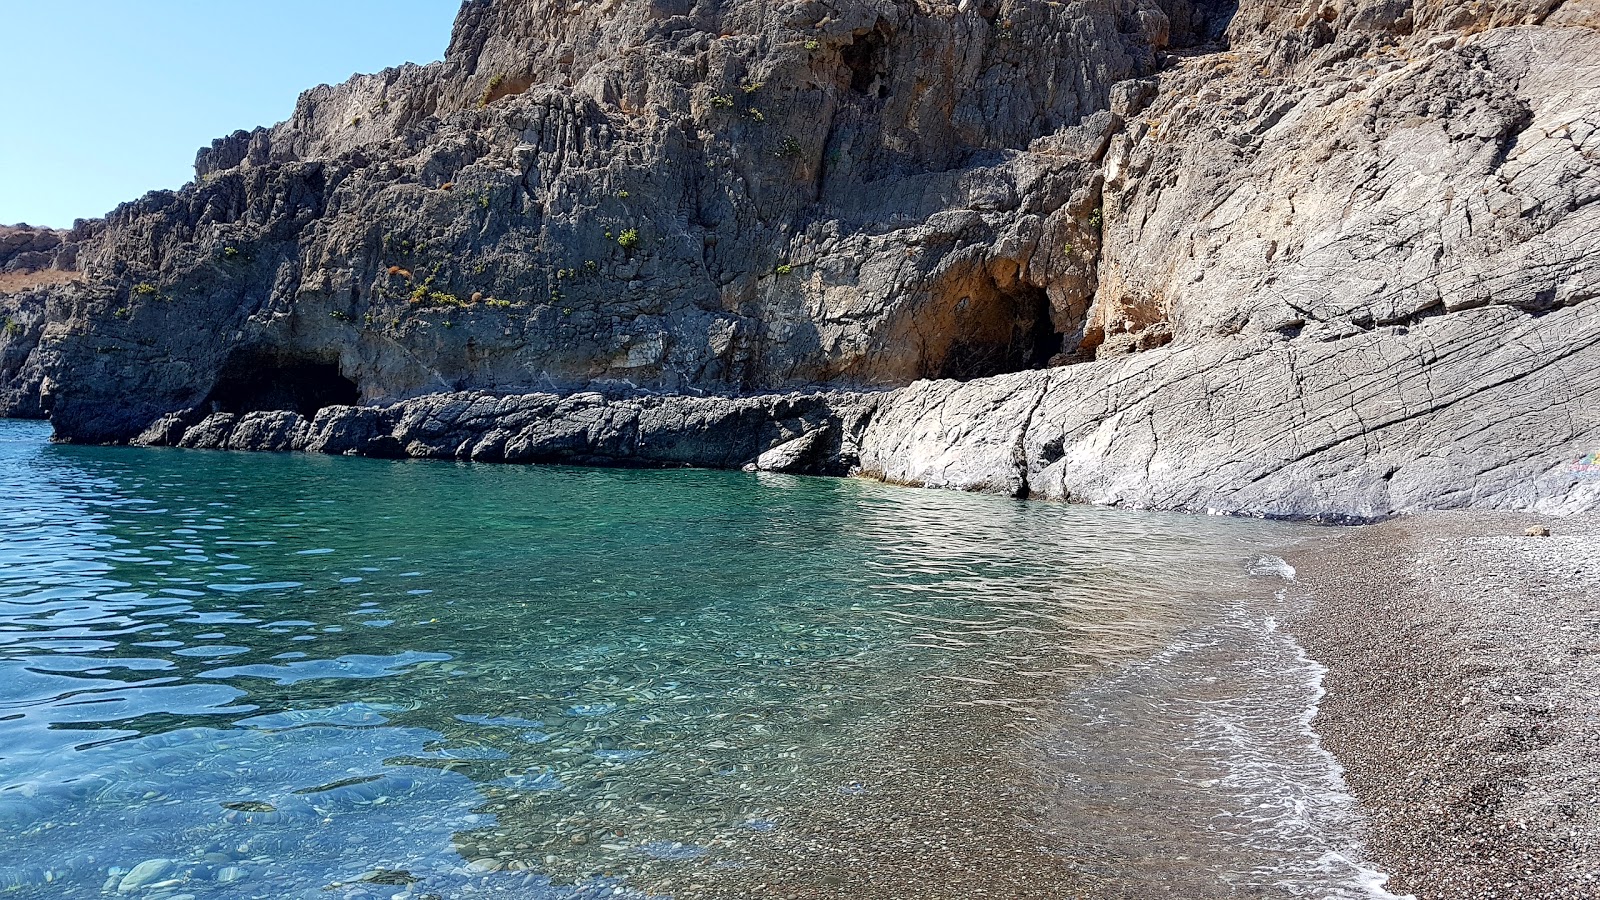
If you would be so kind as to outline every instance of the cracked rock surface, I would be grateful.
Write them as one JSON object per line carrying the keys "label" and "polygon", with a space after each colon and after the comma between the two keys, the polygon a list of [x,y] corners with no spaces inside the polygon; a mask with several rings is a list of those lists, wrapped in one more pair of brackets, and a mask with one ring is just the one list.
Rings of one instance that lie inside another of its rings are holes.
{"label": "cracked rock surface", "polygon": [[1351,520],[1458,505],[1567,512],[1600,504],[1600,489],[1579,460],[1600,449],[1596,298],[1600,276],[1600,5],[1591,0],[1028,0],[765,2],[750,0],[469,0],[445,58],[307,91],[289,122],[224,138],[199,154],[194,184],[143,198],[65,233],[8,228],[0,287],[0,403],[10,415],[50,415],[60,440],[618,464],[746,466],[826,473],[859,472],[902,483],[1142,506]]}

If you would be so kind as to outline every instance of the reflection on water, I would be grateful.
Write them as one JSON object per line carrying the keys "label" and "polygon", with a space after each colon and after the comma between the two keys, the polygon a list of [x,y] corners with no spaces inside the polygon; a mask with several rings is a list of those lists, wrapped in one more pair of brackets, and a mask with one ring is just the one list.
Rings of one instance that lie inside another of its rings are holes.
{"label": "reflection on water", "polygon": [[833,829],[828,803],[924,796],[957,820],[995,798],[927,764],[939,754],[1022,746],[1018,733],[958,734],[930,726],[965,708],[986,725],[1037,721],[1073,680],[1158,651],[1178,629],[1221,614],[1198,597],[1241,580],[1248,549],[1284,532],[1261,523],[1138,515],[820,480],[700,472],[646,473],[46,446],[43,426],[0,421],[0,889],[38,897],[526,897],[651,896],[748,876],[796,835]]}

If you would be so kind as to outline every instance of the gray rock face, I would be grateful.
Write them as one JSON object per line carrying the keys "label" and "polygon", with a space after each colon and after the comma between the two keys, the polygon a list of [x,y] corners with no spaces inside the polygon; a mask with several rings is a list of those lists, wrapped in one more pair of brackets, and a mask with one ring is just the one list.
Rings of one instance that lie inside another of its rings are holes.
{"label": "gray rock face", "polygon": [[[858,448],[845,436],[856,434],[878,398],[859,394],[766,395],[750,398],[639,397],[611,399],[599,394],[506,396],[466,393],[432,395],[384,407],[327,407],[308,420],[293,412],[203,413],[194,410],[161,418],[132,442],[138,445],[237,450],[283,451],[521,463],[552,462],[659,467],[691,466],[737,468],[762,457],[770,469],[803,474],[845,475],[856,469]],[[772,457],[771,448],[787,448]]]}
{"label": "gray rock face", "polygon": [[199,155],[196,184],[120,207],[79,254],[90,285],[61,301],[53,318],[70,322],[40,348],[55,379],[52,413],[73,440],[126,440],[159,414],[208,402],[255,390],[241,379],[325,380],[324,390],[373,404],[445,390],[570,391],[601,387],[738,392],[811,386],[896,387],[921,377],[974,377],[1045,364],[1081,321],[1093,279],[1094,239],[1086,224],[1098,200],[1097,159],[1119,122],[1106,110],[1114,84],[1154,72],[1165,20],[1148,0],[1099,0],[1091,4],[981,3],[970,9],[884,0],[839,4],[738,2],[573,4],[509,0],[465,4],[447,60],[308,91],[288,123],[224,139]]}
{"label": "gray rock face", "polygon": [[[1232,59],[1203,57],[1162,75],[1159,98],[1107,153],[1104,255],[1090,331],[1102,354],[1128,349],[1152,328],[1183,345],[1237,333],[1307,332],[1307,336],[1413,322],[1425,316],[1500,303],[1536,312],[1592,300],[1600,290],[1600,220],[1592,204],[1600,194],[1592,124],[1600,107],[1600,34],[1585,28],[1512,27],[1492,30],[1470,38],[1453,34],[1411,41],[1409,59],[1340,60],[1357,51],[1372,53],[1376,39],[1362,33],[1326,45],[1278,77],[1260,78],[1254,95],[1223,106],[1200,101],[1227,88]],[[1259,64],[1271,65],[1284,51],[1274,49]],[[1202,129],[1214,132],[1212,140],[1193,140]]]}
{"label": "gray rock face", "polygon": [[289,122],[224,138],[199,154],[195,184],[144,198],[60,238],[83,282],[0,296],[22,326],[0,349],[0,399],[11,412],[50,412],[62,440],[500,460],[709,465],[866,474],[912,484],[1170,508],[1355,519],[1436,506],[1529,506],[1562,511],[1600,502],[1568,458],[1595,447],[1595,298],[1600,292],[1600,7],[1591,0],[1095,0],[1091,2],[640,0],[604,5],[522,0],[466,2],[446,58],[308,91]]}
{"label": "gray rock face", "polygon": [[45,324],[45,313],[48,296],[45,291],[34,289],[0,294],[0,413],[18,418],[43,418],[46,411],[41,404],[45,375],[36,353]]}
{"label": "gray rock face", "polygon": [[1155,352],[1108,363],[1016,375],[964,384],[942,382],[917,384],[883,401],[859,442],[864,472],[899,483],[1142,507],[1276,516],[1363,520],[1432,508],[1507,508],[1567,514],[1600,505],[1600,479],[1588,478],[1576,461],[1600,448],[1600,307],[1588,305],[1538,316],[1503,308],[1486,308],[1317,343],[1276,338],[1244,339]]}
{"label": "gray rock face", "polygon": [[168,417],[141,436],[139,443],[222,449],[288,450],[506,462],[560,462],[660,466],[689,465],[816,474],[860,474],[902,484],[1141,507],[1359,522],[1429,508],[1508,508],[1567,514],[1600,505],[1600,483],[1576,462],[1600,447],[1600,307],[1590,305],[1536,315],[1505,308],[1479,309],[1316,343],[1275,336],[1173,348],[1112,361],[972,381],[921,382],[896,392],[742,398],[436,395],[384,407],[326,408],[310,423],[293,413],[211,414],[185,428],[182,416]]}
{"label": "gray rock face", "polygon": [[25,225],[0,226],[0,273],[27,273],[45,269],[71,269],[76,261],[77,245],[71,233]]}
{"label": "gray rock face", "polygon": [[804,473],[820,469],[817,463],[819,455],[829,450],[828,438],[833,429],[830,423],[778,445],[760,454],[754,463],[746,466],[757,471],[788,473]]}

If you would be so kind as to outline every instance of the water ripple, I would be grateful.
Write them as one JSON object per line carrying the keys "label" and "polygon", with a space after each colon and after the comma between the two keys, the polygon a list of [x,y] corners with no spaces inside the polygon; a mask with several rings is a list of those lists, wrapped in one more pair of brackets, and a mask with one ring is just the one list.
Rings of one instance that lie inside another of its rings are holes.
{"label": "water ripple", "polygon": [[905,747],[894,736],[935,710],[1003,710],[1017,724],[1047,714],[1057,685],[1152,653],[1198,616],[1214,586],[1240,578],[1270,525],[1077,509],[830,480],[753,478],[737,473],[638,473],[48,446],[40,425],[0,422],[0,824],[8,838],[0,885],[28,897],[162,896],[149,883],[208,897],[458,895],[517,897],[639,896],[638,885],[686,871],[741,872],[758,849],[830,802],[862,804],[896,796],[888,780],[851,774],[867,763],[900,773],[912,794],[938,792],[956,818],[985,802],[931,760],[994,740],[991,734],[942,733],[947,746]]}

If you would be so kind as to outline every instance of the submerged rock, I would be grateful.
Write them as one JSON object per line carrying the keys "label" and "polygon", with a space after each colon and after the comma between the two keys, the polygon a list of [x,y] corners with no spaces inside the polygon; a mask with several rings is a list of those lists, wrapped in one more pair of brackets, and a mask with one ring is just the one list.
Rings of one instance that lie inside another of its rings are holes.
{"label": "submerged rock", "polygon": [[162,880],[175,869],[177,864],[172,859],[158,858],[141,862],[121,878],[116,888],[118,894],[133,893]]}

